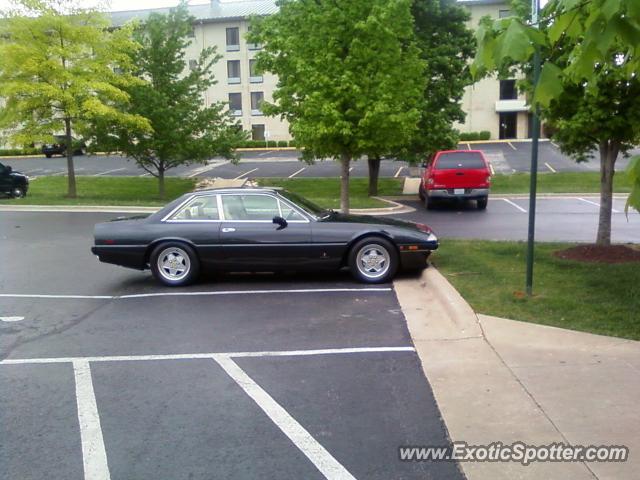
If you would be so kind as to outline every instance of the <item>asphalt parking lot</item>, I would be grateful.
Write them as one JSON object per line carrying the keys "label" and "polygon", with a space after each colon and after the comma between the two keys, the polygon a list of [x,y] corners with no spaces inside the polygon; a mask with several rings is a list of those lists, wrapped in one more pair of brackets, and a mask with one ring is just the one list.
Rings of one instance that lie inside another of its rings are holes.
{"label": "asphalt parking lot", "polygon": [[186,289],[172,290],[158,286],[148,274],[100,264],[89,252],[93,224],[114,214],[1,212],[0,235],[4,261],[0,284],[1,382],[0,415],[0,479],[209,479],[213,478],[446,479],[462,478],[455,463],[402,463],[397,458],[400,445],[447,445],[447,434],[412,344],[391,284],[368,287],[353,282],[348,275],[313,276],[267,275],[213,277]]}
{"label": "asphalt parking lot", "polygon": [[[167,172],[171,176],[196,177],[243,178],[285,177],[336,177],[340,175],[340,167],[337,162],[328,160],[309,165],[298,160],[299,152],[287,150],[242,151],[240,163],[235,165],[223,159],[213,159],[203,166],[198,164],[178,167]],[[503,143],[459,144],[459,149],[479,149],[483,151],[490,162],[495,173],[529,172],[530,166],[531,142],[514,142]],[[76,171],[78,175],[99,176],[149,176],[150,174],[138,168],[134,162],[118,156],[83,156],[75,158]],[[539,171],[550,173],[562,172],[599,171],[599,163],[597,159],[579,164],[561,153],[555,145],[548,141],[540,143]],[[0,161],[32,177],[66,175],[66,159],[59,157],[50,158],[38,157],[36,158],[7,158]],[[409,169],[407,163],[390,160],[384,160],[381,165],[380,176],[385,177],[403,177],[409,175]],[[367,162],[363,161],[355,161],[352,166],[351,176],[365,178],[368,174]],[[621,156],[615,168],[620,171],[627,167],[628,160]],[[631,154],[639,154],[640,150],[634,150]]]}

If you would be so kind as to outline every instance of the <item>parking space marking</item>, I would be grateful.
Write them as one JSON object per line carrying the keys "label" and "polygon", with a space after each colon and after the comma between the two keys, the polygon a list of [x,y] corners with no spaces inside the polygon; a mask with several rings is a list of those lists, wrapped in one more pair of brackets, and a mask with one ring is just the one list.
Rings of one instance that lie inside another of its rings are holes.
{"label": "parking space marking", "polygon": [[515,152],[517,149],[511,142],[507,142],[507,143]]}
{"label": "parking space marking", "polygon": [[489,161],[490,172],[491,170],[491,175],[495,175],[495,171],[492,163],[490,162]]}
{"label": "parking space marking", "polygon": [[263,411],[292,442],[316,467],[328,480],[355,480],[354,476],[343,466],[299,423],[278,403],[228,356],[215,356],[214,359],[225,371]]}
{"label": "parking space marking", "polygon": [[258,168],[254,168],[254,169],[248,171],[239,175],[240,176],[235,177],[234,180],[238,180],[249,174],[258,170]]}
{"label": "parking space marking", "polygon": [[127,169],[124,167],[120,168],[119,168],[108,170],[103,172],[97,173],[93,175],[94,177],[97,176],[106,175],[110,173],[115,173],[113,172],[121,171]]}
{"label": "parking space marking", "polygon": [[[597,207],[600,208],[600,203],[599,203],[582,198],[576,197],[579,200],[583,202]],[[612,212],[615,213],[620,213],[620,211],[614,208],[612,208]]]}
{"label": "parking space marking", "polygon": [[25,317],[19,316],[2,316],[1,318],[0,316],[0,321],[7,322],[16,322],[24,320]]}
{"label": "parking space marking", "polygon": [[288,178],[292,178],[304,171],[306,168],[307,167],[302,167],[304,168],[301,168],[295,172],[288,176]]}
{"label": "parking space marking", "polygon": [[547,168],[553,173],[557,173],[557,170],[552,167],[548,162],[546,162],[544,163]]}
{"label": "parking space marking", "polygon": [[0,298],[31,298],[54,299],[103,299],[110,300],[129,299],[170,296],[207,296],[230,295],[265,294],[298,293],[329,293],[352,292],[387,292],[392,291],[392,287],[366,287],[364,288],[330,288],[308,289],[279,289],[257,290],[235,290],[213,291],[185,292],[164,292],[137,294],[119,295],[92,295],[38,294],[22,294],[0,293]]}
{"label": "parking space marking", "polygon": [[471,150],[471,146],[470,143],[466,143],[468,151],[469,150]]}
{"label": "parking space marking", "polygon": [[398,178],[401,172],[401,171],[406,167],[403,166],[399,167],[394,176],[394,178]]}
{"label": "parking space marking", "polygon": [[333,355],[348,354],[377,353],[392,353],[415,352],[415,348],[411,346],[398,346],[394,347],[360,347],[281,351],[226,352],[204,353],[174,354],[131,355],[109,356],[75,357],[53,357],[6,359],[0,361],[0,365],[48,364],[83,362],[118,362],[141,361],[211,359],[215,357],[225,356],[231,358],[295,356]]}
{"label": "parking space marking", "polygon": [[73,366],[76,390],[76,397],[83,459],[84,475],[85,480],[110,480],[110,475],[108,467],[106,452],[102,433],[89,362],[85,360],[74,360]]}
{"label": "parking space marking", "polygon": [[508,199],[504,198],[502,198],[502,200],[511,205],[520,211],[524,213],[527,213],[527,210],[526,210],[512,201]]}

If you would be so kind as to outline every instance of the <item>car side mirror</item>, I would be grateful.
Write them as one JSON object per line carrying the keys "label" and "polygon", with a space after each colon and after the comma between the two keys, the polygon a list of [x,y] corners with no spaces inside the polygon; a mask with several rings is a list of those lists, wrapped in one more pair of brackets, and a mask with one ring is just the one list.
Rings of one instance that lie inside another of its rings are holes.
{"label": "car side mirror", "polygon": [[284,218],[279,216],[275,216],[272,220],[273,223],[278,225],[280,226],[276,229],[278,230],[285,229],[283,228],[287,227],[288,223]]}
{"label": "car side mirror", "polygon": [[425,162],[424,161],[421,165],[421,167],[426,169],[427,167],[428,169],[428,164]]}

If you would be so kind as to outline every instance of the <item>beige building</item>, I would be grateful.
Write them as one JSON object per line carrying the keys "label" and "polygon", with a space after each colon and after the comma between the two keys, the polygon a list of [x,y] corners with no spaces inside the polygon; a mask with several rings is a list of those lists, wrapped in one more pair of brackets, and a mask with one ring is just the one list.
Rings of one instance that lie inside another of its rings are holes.
{"label": "beige building", "polygon": [[[227,1],[211,0],[210,4],[189,6],[190,13],[195,19],[192,43],[185,54],[189,64],[194,66],[203,47],[215,46],[223,58],[214,66],[214,73],[218,83],[207,91],[205,101],[209,104],[216,101],[227,102],[233,115],[237,116],[244,129],[252,134],[252,138],[258,140],[290,140],[288,124],[280,119],[262,115],[260,108],[261,100],[272,101],[272,95],[277,83],[277,77],[270,74],[258,75],[253,70],[253,60],[261,46],[249,44],[246,39],[249,26],[249,18],[254,15],[268,15],[277,11],[276,0],[253,0]],[[528,110],[523,97],[517,95],[514,80],[499,81],[493,78],[483,80],[467,88],[463,100],[463,108],[467,115],[465,123],[456,127],[462,132],[477,132],[485,130],[491,132],[491,138],[526,138],[528,134]],[[508,3],[504,0],[457,0],[471,11],[470,27],[475,28],[482,16],[489,15],[496,18],[509,15]],[[115,26],[134,19],[143,20],[152,12],[166,13],[168,9],[112,12],[112,21]]]}

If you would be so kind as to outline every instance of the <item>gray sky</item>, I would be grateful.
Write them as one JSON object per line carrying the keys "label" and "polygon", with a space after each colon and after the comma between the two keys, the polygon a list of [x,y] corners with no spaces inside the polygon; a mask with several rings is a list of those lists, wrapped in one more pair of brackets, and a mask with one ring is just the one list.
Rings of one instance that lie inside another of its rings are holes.
{"label": "gray sky", "polygon": [[[106,3],[109,5],[106,9],[112,11],[129,10],[168,7],[177,5],[179,0],[111,0]],[[90,7],[105,3],[106,1],[95,0],[78,0],[78,3],[83,6]],[[0,0],[0,10],[5,9],[10,6],[10,0]],[[189,4],[204,4],[209,3],[208,0],[191,0]]]}

